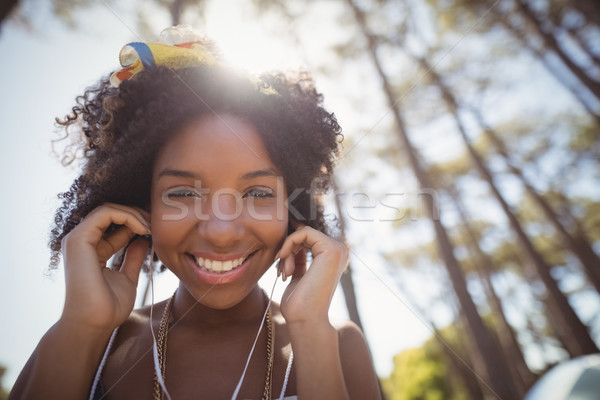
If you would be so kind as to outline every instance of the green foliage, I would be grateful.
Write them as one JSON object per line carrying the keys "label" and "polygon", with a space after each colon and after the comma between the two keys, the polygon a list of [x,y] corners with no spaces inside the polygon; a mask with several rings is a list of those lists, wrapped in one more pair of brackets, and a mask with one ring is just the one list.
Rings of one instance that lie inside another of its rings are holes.
{"label": "green foliage", "polygon": [[571,226],[571,229],[576,228],[581,229],[590,240],[594,242],[600,241],[600,201],[593,198],[587,197],[574,196],[568,199],[563,192],[557,191],[549,191],[541,194],[559,214],[571,218],[575,218],[579,226],[575,227]]}
{"label": "green foliage", "polygon": [[74,29],[79,28],[76,16],[76,12],[81,10],[85,10],[97,5],[96,2],[91,1],[87,0],[52,0],[52,6],[54,14],[61,20],[70,28]]}
{"label": "green foliage", "polygon": [[461,176],[470,172],[472,168],[472,163],[465,151],[460,156],[451,160],[444,162],[430,163],[428,172],[432,178],[439,182],[443,183],[447,181],[451,182]]}
{"label": "green foliage", "polygon": [[433,239],[420,245],[415,245],[408,248],[399,249],[393,252],[383,254],[386,260],[388,261],[393,265],[398,265],[407,268],[413,268],[419,266],[419,265],[437,263],[440,261],[439,255],[439,251],[437,247],[437,244]]}
{"label": "green foliage", "polygon": [[600,241],[600,202],[592,201],[586,198],[582,205],[584,206],[584,216],[582,220],[584,230],[592,240],[596,241]]}
{"label": "green foliage", "polygon": [[495,248],[491,254],[494,266],[510,266],[517,267],[519,270],[523,262],[521,258],[520,250],[512,240],[503,241],[497,244]]}
{"label": "green foliage", "polygon": [[[596,126],[590,123],[584,124],[576,120],[570,122],[576,127],[574,135],[570,138],[569,145],[571,150],[578,153],[586,153],[590,152],[598,154],[599,140],[600,132]],[[591,151],[595,149],[595,153]]]}
{"label": "green foliage", "polygon": [[562,245],[557,245],[561,241],[554,235],[550,236],[550,235],[539,234],[534,237],[533,240],[534,245],[536,248],[542,255],[544,259],[548,264],[550,266],[560,266],[566,264],[566,257],[565,250]]}
{"label": "green foliage", "polygon": [[415,348],[406,350],[394,358],[395,369],[386,388],[392,391],[387,393],[390,400],[414,400],[418,399],[429,400],[442,400],[448,398],[448,391],[444,383],[444,377],[446,373],[446,369],[443,363],[436,357],[428,356],[423,348]]}
{"label": "green foliage", "polygon": [[459,0],[451,1],[427,0],[426,2],[433,8],[437,10],[436,16],[438,26],[443,32],[449,30],[456,29],[456,27],[470,25],[477,19],[482,12],[480,9],[488,7],[487,1],[475,0]]}
{"label": "green foliage", "polygon": [[[381,383],[388,400],[464,400],[468,398],[462,383],[447,364],[447,360],[436,338],[430,338],[420,347],[405,350],[394,357],[394,368],[390,376]],[[445,340],[451,343],[456,342],[456,328],[450,327],[443,330],[447,333]]]}

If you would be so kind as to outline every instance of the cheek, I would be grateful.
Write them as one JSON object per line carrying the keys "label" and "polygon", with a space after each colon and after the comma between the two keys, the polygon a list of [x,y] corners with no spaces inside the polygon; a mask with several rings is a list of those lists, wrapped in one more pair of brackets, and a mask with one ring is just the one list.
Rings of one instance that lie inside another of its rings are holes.
{"label": "cheek", "polygon": [[184,226],[188,223],[189,217],[188,213],[182,208],[178,208],[168,204],[161,200],[160,195],[158,199],[153,194],[151,206],[151,230],[152,234],[153,248],[157,255],[165,265],[169,265],[171,260],[169,258],[172,250],[178,247],[186,230]]}
{"label": "cheek", "polygon": [[278,251],[286,238],[288,233],[288,218],[286,214],[285,218],[270,220],[272,221],[263,221],[259,224],[255,225],[263,242],[269,246],[274,252],[274,253]]}
{"label": "cheek", "polygon": [[177,230],[172,228],[172,224],[166,223],[158,218],[153,218],[152,229],[152,236],[153,250],[164,264],[168,266],[170,263],[169,254],[170,254],[168,250],[173,248],[175,246],[177,239]]}
{"label": "cheek", "polygon": [[289,219],[288,211],[285,203],[278,199],[271,201],[259,201],[247,203],[245,206],[244,218],[246,221],[247,226],[251,226],[253,231],[258,235],[265,244],[279,248],[287,236]]}

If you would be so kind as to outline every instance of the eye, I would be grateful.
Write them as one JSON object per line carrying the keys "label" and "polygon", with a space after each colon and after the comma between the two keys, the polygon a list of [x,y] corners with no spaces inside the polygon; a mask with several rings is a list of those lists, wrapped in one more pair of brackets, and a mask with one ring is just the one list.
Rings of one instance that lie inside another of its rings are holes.
{"label": "eye", "polygon": [[274,193],[271,189],[263,188],[253,188],[248,191],[244,196],[245,197],[263,198],[267,198],[274,197]]}
{"label": "eye", "polygon": [[178,199],[197,198],[201,198],[202,194],[197,190],[190,188],[173,188],[165,191],[164,195],[170,199]]}

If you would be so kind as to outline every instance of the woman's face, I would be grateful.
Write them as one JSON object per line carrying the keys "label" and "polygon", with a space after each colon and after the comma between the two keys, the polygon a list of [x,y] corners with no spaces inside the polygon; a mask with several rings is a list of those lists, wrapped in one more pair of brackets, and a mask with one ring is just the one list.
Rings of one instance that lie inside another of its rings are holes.
{"label": "woman's face", "polygon": [[152,182],[151,224],[154,249],[161,261],[177,276],[193,297],[200,300],[210,287],[215,286],[201,302],[212,308],[223,309],[239,303],[249,293],[266,270],[270,266],[286,235],[288,223],[287,195],[283,179],[271,160],[255,127],[233,116],[225,114],[196,119],[174,135],[159,153],[154,166]]}

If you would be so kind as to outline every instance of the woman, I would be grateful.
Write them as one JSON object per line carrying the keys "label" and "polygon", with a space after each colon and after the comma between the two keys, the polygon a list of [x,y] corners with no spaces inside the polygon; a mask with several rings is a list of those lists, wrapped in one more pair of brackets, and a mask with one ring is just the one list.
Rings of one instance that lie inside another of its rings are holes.
{"label": "woman", "polygon": [[[221,62],[213,45],[178,26],[163,33],[163,43],[131,43],[120,52],[124,68],[85,92],[62,125],[82,130],[85,168],[63,197],[52,234],[53,266],[62,252],[66,276],[65,307],[59,320],[43,337],[13,388],[10,398],[84,398],[130,399],[134,398],[213,399],[233,398],[374,399],[379,397],[377,381],[362,333],[352,322],[333,327],[327,314],[335,288],[349,258],[346,246],[327,236],[319,195],[327,188],[341,134],[335,117],[322,108],[322,99],[307,74],[285,75],[277,72],[254,77],[235,71]],[[151,271],[158,262],[179,277],[180,285],[170,300],[133,311],[137,282],[143,264]],[[291,277],[280,305],[273,303],[257,282],[274,261],[284,281]],[[110,257],[118,261],[107,269]],[[307,269],[307,250],[312,261]]]}

